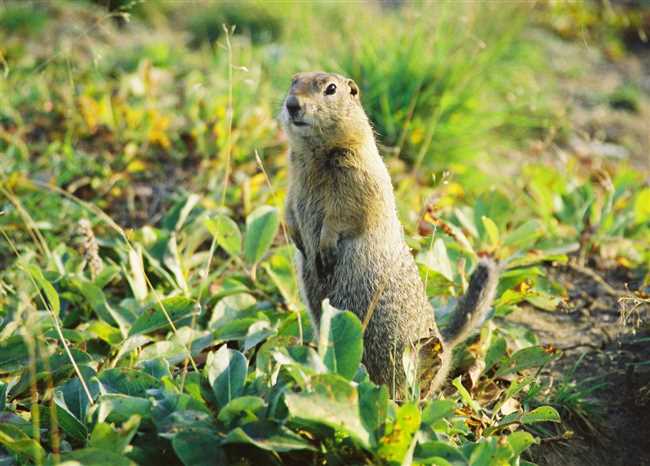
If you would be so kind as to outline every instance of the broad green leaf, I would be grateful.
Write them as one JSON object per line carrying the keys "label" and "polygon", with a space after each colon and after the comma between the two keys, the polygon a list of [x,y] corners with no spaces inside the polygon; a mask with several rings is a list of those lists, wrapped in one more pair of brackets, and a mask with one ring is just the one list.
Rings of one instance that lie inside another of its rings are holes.
{"label": "broad green leaf", "polygon": [[502,242],[503,246],[508,246],[519,249],[522,249],[530,247],[534,244],[536,240],[544,234],[544,225],[538,220],[534,219],[528,221],[521,225],[513,231],[509,232],[504,238]]}
{"label": "broad green leaf", "polygon": [[320,326],[319,353],[328,368],[332,371],[341,375],[349,380],[353,378],[361,361],[363,350],[363,330],[360,322],[356,315],[348,311],[340,311],[331,306],[327,299],[323,303],[323,309]]}
{"label": "broad green leaf", "polygon": [[131,323],[135,320],[135,315],[122,308],[120,311],[109,304],[103,290],[86,280],[71,280],[76,288],[84,297],[97,316],[105,322],[109,324],[116,324],[120,327],[121,336],[126,336]]}
{"label": "broad green leaf", "polygon": [[[54,398],[56,414],[56,420],[58,425],[65,433],[78,442],[85,443],[88,436],[88,431],[84,423],[77,419],[73,413],[67,407],[61,394],[57,394]],[[51,412],[46,406],[42,406],[42,414],[48,423],[48,426],[51,426]]]}
{"label": "broad green leaf", "polygon": [[117,429],[113,425],[102,422],[98,422],[93,429],[90,439],[88,443],[88,447],[95,448],[118,453],[124,453],[139,428],[141,418],[137,415],[133,415]]}
{"label": "broad green leaf", "polygon": [[256,305],[256,298],[247,293],[237,293],[223,298],[217,302],[213,309],[211,317],[207,327],[212,330],[216,330],[230,322],[243,317],[252,317],[254,316],[242,313]]}
{"label": "broad green leaf", "polygon": [[147,420],[151,418],[153,405],[149,399],[121,394],[116,393],[103,395],[98,399],[98,418],[99,422],[107,421],[113,423],[117,423],[126,422],[134,416],[137,416],[143,420]]}
{"label": "broad green leaf", "polygon": [[[56,392],[59,392],[63,398],[66,406],[75,417],[84,423],[90,403],[81,383],[77,376],[66,381],[63,385],[56,388]],[[82,374],[93,399],[94,400],[98,397],[102,390],[100,383],[96,378],[96,373],[94,369],[86,365],[80,365],[79,368]]]}
{"label": "broad green leaf", "polygon": [[560,422],[561,419],[558,413],[553,407],[549,406],[542,406],[531,411],[521,416],[521,422],[525,424],[531,424],[541,422]]}
{"label": "broad green leaf", "polygon": [[262,398],[255,396],[242,396],[232,400],[219,411],[218,420],[228,426],[232,425],[236,420],[240,425],[245,423],[254,421],[258,419],[258,415],[262,414],[262,410],[266,408],[266,403]]}
{"label": "broad green leaf", "polygon": [[461,450],[447,443],[440,441],[432,441],[416,445],[414,460],[418,463],[438,465],[457,464],[466,464],[466,460]]}
{"label": "broad green leaf", "polygon": [[89,324],[86,330],[96,337],[104,341],[110,345],[116,345],[122,341],[122,335],[118,329],[114,327],[103,321],[93,320]]}
{"label": "broad green leaf", "polygon": [[296,272],[294,267],[292,258],[294,251],[292,246],[286,246],[277,250],[268,260],[263,263],[263,267],[279,290],[287,303],[292,304],[300,303],[299,293],[296,281]]}
{"label": "broad green leaf", "polygon": [[495,464],[496,448],[496,443],[494,438],[489,439],[481,439],[478,444],[474,446],[473,450],[469,458],[468,464],[471,466],[492,466]]}
{"label": "broad green leaf", "polygon": [[276,331],[267,320],[259,320],[248,328],[245,338],[243,351],[245,352],[252,348],[253,348],[270,336],[275,335]]}
{"label": "broad green leaf", "polygon": [[14,335],[0,342],[0,373],[7,372],[11,372],[22,368],[29,360],[29,354],[27,346],[24,341],[22,336]]}
{"label": "broad green leaf", "polygon": [[276,452],[286,452],[296,450],[315,450],[317,449],[301,437],[288,429],[269,420],[263,420],[250,423],[232,430],[222,441],[223,444],[240,443],[253,445],[261,449]]}
{"label": "broad green leaf", "polygon": [[446,279],[453,283],[453,273],[451,264],[444,241],[440,237],[434,241],[434,242],[431,248],[418,255],[418,261],[426,266],[433,271],[441,274]]}
{"label": "broad green leaf", "polygon": [[173,436],[172,443],[174,451],[185,466],[211,466],[224,464],[228,463],[227,458],[223,450],[220,446],[220,438],[213,434],[207,432],[197,431],[182,431]]}
{"label": "broad green leaf", "polygon": [[247,373],[247,361],[244,355],[238,351],[230,349],[225,345],[222,345],[216,353],[214,352],[209,353],[206,362],[205,371],[213,391],[219,407],[224,407],[233,399],[238,397],[241,393],[243,389]]}
{"label": "broad green leaf", "polygon": [[219,214],[211,218],[205,219],[203,223],[206,228],[214,237],[218,245],[224,249],[230,256],[237,256],[241,253],[242,241],[242,237],[239,229],[237,223],[227,216],[225,215]]}
{"label": "broad green leaf", "polygon": [[554,359],[555,355],[552,353],[546,352],[541,346],[532,346],[518,351],[511,356],[507,362],[500,367],[496,374],[497,377],[534,367],[539,367]]}
{"label": "broad green leaf", "polygon": [[505,338],[499,335],[491,339],[489,348],[486,353],[485,360],[485,366],[483,370],[483,374],[488,371],[499,361],[505,356],[507,348],[507,344]]}
{"label": "broad green leaf", "polygon": [[309,389],[298,393],[285,393],[285,402],[291,416],[297,421],[301,421],[307,426],[313,423],[328,426],[338,431],[346,434],[365,448],[370,448],[373,437],[360,418],[360,410],[359,399],[356,387],[350,382],[335,374],[318,374],[310,378]]}
{"label": "broad green leaf", "polygon": [[136,466],[136,463],[132,461],[122,454],[95,448],[86,448],[64,453],[61,455],[61,459],[68,464],[74,462],[73,464],[80,464],[84,466]]}
{"label": "broad green leaf", "polygon": [[431,425],[435,422],[448,416],[453,413],[456,408],[456,403],[451,400],[433,400],[427,403],[422,412],[422,420],[423,424]]}
{"label": "broad green leaf", "polygon": [[[195,309],[195,303],[187,298],[177,296],[164,299],[159,304],[157,303],[145,309],[138,319],[134,322],[129,332],[129,336],[140,334],[149,333],[169,328],[169,321],[167,317],[176,325],[185,319],[190,319]],[[166,317],[163,308],[167,315]]]}
{"label": "broad green leaf", "polygon": [[269,206],[261,206],[254,210],[246,219],[246,232],[244,240],[244,256],[247,263],[252,264],[259,262],[268,250],[274,239],[279,226],[279,215],[276,208]]}
{"label": "broad green leaf", "polygon": [[52,285],[44,276],[40,269],[34,265],[30,264],[26,267],[29,273],[47,298],[50,308],[57,317],[60,310],[60,300],[58,294]]}
{"label": "broad green leaf", "polygon": [[388,389],[385,385],[377,386],[371,383],[363,382],[358,385],[357,388],[359,395],[360,414],[362,422],[366,429],[372,433],[377,432],[379,428],[383,425],[386,419],[388,406]]}
{"label": "broad green leaf", "polygon": [[98,378],[106,392],[111,393],[117,393],[139,397],[145,397],[147,389],[157,388],[161,388],[161,381],[142,371],[126,368],[113,368],[104,370],[99,374]]}
{"label": "broad green leaf", "polygon": [[523,431],[517,431],[508,435],[507,440],[511,447],[515,456],[519,456],[530,446],[535,443],[540,443],[530,433]]}
{"label": "broad green leaf", "polygon": [[10,452],[22,458],[26,458],[33,461],[39,458],[41,462],[46,457],[46,453],[42,446],[17,427],[7,423],[0,423],[0,444]]}
{"label": "broad green leaf", "polygon": [[378,455],[390,464],[402,465],[403,464],[410,464],[411,459],[407,458],[413,441],[413,437],[419,428],[421,420],[420,415],[420,411],[415,403],[406,403],[398,408],[396,418],[393,422],[387,423],[384,435],[378,440]]}

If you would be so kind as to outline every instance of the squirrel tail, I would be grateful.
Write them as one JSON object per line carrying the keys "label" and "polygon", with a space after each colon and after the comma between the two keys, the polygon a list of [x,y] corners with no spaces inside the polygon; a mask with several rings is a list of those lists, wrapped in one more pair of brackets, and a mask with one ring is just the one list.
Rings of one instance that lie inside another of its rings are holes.
{"label": "squirrel tail", "polygon": [[496,291],[500,270],[494,259],[484,257],[479,260],[478,266],[471,276],[469,285],[465,294],[459,301],[451,316],[451,320],[446,327],[442,330],[443,350],[440,356],[440,365],[430,384],[427,399],[442,388],[452,368],[452,360],[453,348],[469,337],[483,322],[492,304]]}
{"label": "squirrel tail", "polygon": [[478,265],[471,277],[469,285],[465,294],[459,301],[451,316],[448,324],[442,331],[443,342],[449,350],[466,340],[483,322],[493,302],[499,278],[499,268],[493,259],[484,257],[479,260]]}

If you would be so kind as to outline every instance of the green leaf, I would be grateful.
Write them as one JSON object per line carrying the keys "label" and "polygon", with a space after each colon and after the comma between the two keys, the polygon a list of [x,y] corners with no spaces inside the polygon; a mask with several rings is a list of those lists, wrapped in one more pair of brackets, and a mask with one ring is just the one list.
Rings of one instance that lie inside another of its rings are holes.
{"label": "green leaf", "polygon": [[489,240],[490,246],[495,247],[499,244],[499,230],[496,224],[488,217],[482,215],[481,219]]}
{"label": "green leaf", "polygon": [[384,423],[387,415],[388,405],[388,389],[385,385],[377,386],[371,383],[363,382],[357,386],[359,397],[360,413],[363,424],[369,432],[376,432]]}
{"label": "green leaf", "polygon": [[74,462],[86,466],[136,466],[136,463],[119,453],[107,451],[102,449],[92,448],[86,448],[61,454],[61,459],[68,464]]}
{"label": "green leaf", "polygon": [[414,459],[418,463],[441,465],[454,464],[466,464],[466,460],[462,452],[457,448],[447,443],[440,441],[431,441],[422,444],[418,444],[415,450]]}
{"label": "green leaf", "polygon": [[137,300],[141,302],[145,300],[148,294],[148,290],[144,268],[142,253],[142,246],[136,243],[135,248],[130,247],[128,252],[130,269],[131,269],[131,273],[126,273],[127,279],[132,289],[134,295]]}
{"label": "green leaf", "polygon": [[170,234],[163,253],[163,262],[169,271],[171,271],[178,286],[186,295],[189,293],[186,277],[186,275],[178,249],[177,236],[175,232]]}
{"label": "green leaf", "polygon": [[[82,385],[78,377],[67,380],[62,386],[56,388],[57,396],[59,392],[64,400],[66,406],[75,417],[81,421],[85,421],[90,402]],[[82,374],[93,399],[96,399],[102,391],[100,384],[96,377],[96,373],[93,368],[86,365],[80,365],[79,368]]]}
{"label": "green leaf", "polygon": [[286,246],[277,250],[268,260],[263,263],[263,269],[267,272],[287,303],[291,304],[300,303],[299,293],[296,281],[296,274],[293,263],[292,258],[294,251],[292,246]]}
{"label": "green leaf", "polygon": [[[59,392],[54,398],[57,422],[60,428],[68,435],[81,443],[85,443],[88,436],[88,431],[85,425],[78,419],[74,415],[65,404],[62,396]],[[42,414],[51,426],[50,410],[43,406]]]}
{"label": "green leaf", "polygon": [[11,372],[22,368],[29,360],[29,354],[27,346],[21,336],[17,335],[13,335],[5,340],[0,342],[0,373],[5,372]]}
{"label": "green leaf", "polygon": [[174,205],[165,216],[161,222],[164,229],[169,230],[179,230],[186,221],[191,211],[202,198],[196,194],[190,194],[187,198],[182,200]]}
{"label": "green leaf", "polygon": [[517,431],[508,435],[507,439],[509,444],[512,449],[515,456],[519,456],[530,446],[535,443],[539,443],[532,434],[524,431]]}
{"label": "green leaf", "polygon": [[320,326],[319,353],[325,364],[331,371],[339,374],[349,380],[353,378],[361,361],[363,350],[363,331],[361,323],[355,314],[349,311],[341,312],[330,305],[327,299],[323,303],[323,309]]}
{"label": "green leaf", "polygon": [[429,402],[423,410],[422,415],[422,422],[425,424],[431,425],[437,421],[446,417],[453,413],[456,408],[456,403],[451,400],[446,400],[433,400]]}
{"label": "green leaf", "polygon": [[521,422],[525,424],[531,424],[541,422],[560,422],[561,420],[559,414],[553,407],[547,406],[542,406],[531,411],[521,416]]}
{"label": "green leaf", "polygon": [[137,415],[133,415],[119,428],[115,428],[113,425],[102,422],[98,422],[93,429],[90,439],[88,443],[88,447],[119,453],[124,453],[137,431],[140,425],[140,417]]}
{"label": "green leaf", "polygon": [[60,302],[58,294],[52,285],[44,276],[41,271],[37,266],[31,264],[26,267],[29,273],[45,295],[54,314],[58,316],[60,309]]}
{"label": "green leaf", "polygon": [[104,292],[98,287],[87,280],[75,280],[70,281],[75,287],[84,297],[97,316],[105,322],[109,324],[116,324],[120,327],[121,336],[126,336],[130,325],[135,319],[134,315],[124,309],[120,312],[109,304]]}
{"label": "green leaf", "polygon": [[264,420],[246,424],[245,426],[236,428],[230,432],[222,442],[224,444],[241,443],[253,445],[261,449],[280,453],[297,450],[311,450],[315,451],[316,449],[304,439],[290,430],[271,421]]}
{"label": "green leaf", "polygon": [[206,228],[214,237],[218,245],[226,251],[230,256],[238,256],[241,252],[242,240],[242,236],[238,227],[237,223],[227,216],[225,215],[219,214],[212,218],[205,219],[203,223]]}
{"label": "green leaf", "polygon": [[299,393],[285,393],[285,402],[291,416],[297,421],[303,421],[306,426],[312,424],[329,426],[337,431],[347,434],[355,441],[365,448],[369,448],[373,441],[373,437],[360,418],[360,410],[358,393],[356,387],[350,382],[335,374],[319,374],[310,378],[310,389]]}
{"label": "green leaf", "polygon": [[544,226],[539,220],[535,219],[528,221],[521,225],[513,231],[509,232],[505,237],[502,242],[504,246],[508,246],[519,249],[524,249],[532,246],[538,238],[540,238],[544,233]]}
{"label": "green leaf", "polygon": [[490,345],[486,353],[485,360],[485,366],[483,370],[483,374],[489,370],[499,361],[505,356],[507,348],[507,344],[505,338],[502,336],[497,336],[491,340]]}
{"label": "green leaf", "polygon": [[153,406],[150,400],[144,398],[119,394],[107,394],[101,396],[98,401],[98,418],[99,422],[126,422],[135,415],[144,420],[151,419]]}
{"label": "green leaf", "polygon": [[431,248],[419,254],[417,259],[419,263],[423,264],[431,270],[440,274],[446,279],[451,282],[453,282],[453,273],[451,264],[444,241],[440,238],[436,239]]}
{"label": "green leaf", "polygon": [[6,423],[2,423],[0,426],[0,444],[10,452],[23,458],[27,458],[35,462],[38,457],[41,461],[45,458],[46,453],[39,443],[30,437],[16,426]]}
{"label": "green leaf", "polygon": [[266,403],[262,398],[255,396],[242,396],[232,400],[219,411],[218,420],[227,426],[231,425],[237,420],[241,424],[257,420],[258,416],[266,407]]}
{"label": "green leaf", "polygon": [[634,205],[634,211],[635,223],[640,224],[650,222],[650,188],[645,188],[640,191],[637,195]]}
{"label": "green leaf", "polygon": [[216,353],[214,352],[209,353],[206,361],[205,370],[219,407],[224,407],[233,399],[239,396],[243,389],[247,373],[247,361],[244,355],[238,351],[230,349],[225,345],[222,345]]}
{"label": "green leaf", "polygon": [[171,320],[177,326],[180,322],[191,317],[195,308],[194,302],[184,297],[177,296],[168,298],[162,300],[160,304],[157,303],[147,308],[133,324],[129,332],[129,336],[149,333],[169,328],[169,322],[163,311],[163,308]]}
{"label": "green leaf", "polygon": [[147,389],[157,388],[161,388],[161,382],[145,372],[127,368],[114,368],[104,370],[99,374],[98,378],[107,393],[117,393],[139,397],[145,397]]}
{"label": "green leaf", "polygon": [[522,349],[514,353],[510,358],[507,363],[502,366],[496,373],[497,377],[534,367],[539,367],[545,364],[555,358],[555,354],[546,352],[541,346],[534,346]]}
{"label": "green leaf", "polygon": [[385,433],[383,437],[379,439],[378,455],[389,463],[398,465],[409,464],[411,460],[407,458],[414,436],[418,429],[421,421],[420,411],[415,403],[406,403],[398,408],[395,421],[387,423],[385,429]]}
{"label": "green leaf", "polygon": [[211,466],[224,464],[228,464],[227,458],[222,448],[219,445],[221,440],[215,435],[207,432],[197,431],[183,431],[176,434],[172,440],[172,445],[176,454],[185,466]]}
{"label": "green leaf", "polygon": [[104,341],[110,345],[116,345],[122,341],[122,335],[118,329],[114,327],[103,321],[93,320],[89,324],[86,330],[96,337]]}
{"label": "green leaf", "polygon": [[471,395],[465,388],[462,384],[460,376],[452,381],[453,386],[456,388],[462,399],[465,405],[469,406],[475,413],[479,413],[481,411],[481,407],[478,402],[472,399]]}
{"label": "green leaf", "polygon": [[268,250],[274,239],[279,226],[279,216],[276,208],[269,206],[261,206],[254,210],[246,219],[246,232],[244,242],[244,256],[247,263],[252,264],[259,262]]}
{"label": "green leaf", "polygon": [[4,409],[5,411],[7,396],[8,388],[8,384],[4,383],[5,382],[0,382],[0,411],[1,413]]}
{"label": "green leaf", "polygon": [[471,466],[493,466],[496,454],[496,446],[493,438],[488,440],[482,438],[474,448],[470,456],[468,464]]}

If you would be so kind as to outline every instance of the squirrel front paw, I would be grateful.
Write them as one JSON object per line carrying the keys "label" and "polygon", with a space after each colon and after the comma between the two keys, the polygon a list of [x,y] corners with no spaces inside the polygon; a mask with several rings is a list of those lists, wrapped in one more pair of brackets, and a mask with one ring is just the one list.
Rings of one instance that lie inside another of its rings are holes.
{"label": "squirrel front paw", "polygon": [[321,247],[318,252],[316,258],[316,269],[319,277],[323,278],[329,275],[333,272],[336,261],[336,245],[329,247]]}

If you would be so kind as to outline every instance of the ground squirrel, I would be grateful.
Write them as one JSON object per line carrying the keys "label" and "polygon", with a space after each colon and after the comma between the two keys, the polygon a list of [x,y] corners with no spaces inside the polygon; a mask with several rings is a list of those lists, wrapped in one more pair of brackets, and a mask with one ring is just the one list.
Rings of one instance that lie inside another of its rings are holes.
{"label": "ground squirrel", "polygon": [[290,236],[297,248],[296,263],[301,291],[316,325],[320,320],[322,301],[327,298],[334,307],[354,312],[363,323],[368,311],[372,312],[365,331],[363,361],[373,382],[401,390],[405,379],[402,358],[405,348],[429,337],[440,338],[443,351],[438,355],[442,360],[431,386],[436,390],[443,382],[449,370],[452,349],[483,321],[494,297],[498,273],[492,260],[482,259],[472,277],[466,294],[459,302],[449,324],[440,335],[414,259],[405,241],[402,227],[398,219],[390,176],[378,152],[372,128],[361,104],[358,86],[353,80],[332,73],[308,72],[295,75],[281,112],[281,120],[290,144],[289,185],[286,203],[286,221]]}

